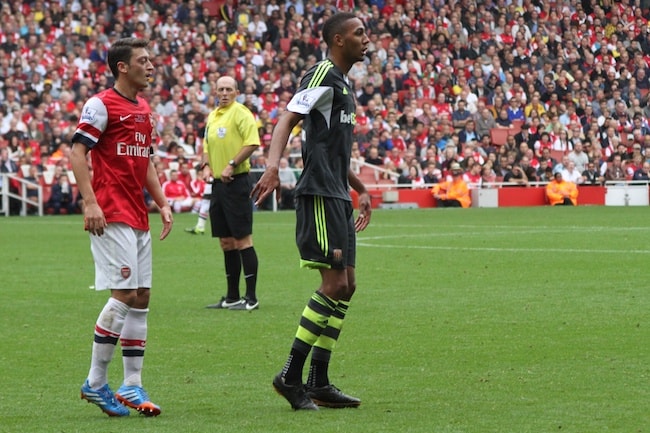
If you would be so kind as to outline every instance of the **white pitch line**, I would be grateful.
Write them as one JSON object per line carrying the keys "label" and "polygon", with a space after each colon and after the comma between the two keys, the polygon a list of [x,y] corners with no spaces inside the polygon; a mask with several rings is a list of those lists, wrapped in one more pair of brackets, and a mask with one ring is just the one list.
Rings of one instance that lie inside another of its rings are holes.
{"label": "white pitch line", "polygon": [[447,246],[422,246],[404,245],[382,244],[376,244],[361,242],[357,242],[357,246],[373,248],[408,249],[441,250],[447,251],[451,250],[495,252],[512,252],[516,253],[527,252],[540,252],[545,253],[549,252],[566,253],[589,253],[612,254],[650,254],[650,250],[619,250],[597,249],[556,248],[516,248],[480,247],[469,247]]}
{"label": "white pitch line", "polygon": [[397,245],[383,244],[379,245],[362,242],[357,242],[357,246],[372,248],[392,248],[390,249],[400,248],[407,249],[449,251],[453,250],[474,251],[503,252],[523,253],[521,252],[534,253],[587,253],[610,254],[650,254],[650,250],[596,250],[589,248],[582,249],[578,248],[507,248],[485,247],[458,247],[427,245]]}
{"label": "white pitch line", "polygon": [[[622,227],[618,228],[594,226],[592,227],[573,227],[565,226],[561,227],[547,226],[524,226],[520,227],[494,226],[493,229],[505,229],[502,231],[491,230],[482,234],[483,238],[487,236],[491,237],[516,234],[519,235],[527,235],[557,233],[573,233],[578,228],[583,231],[596,232],[605,231],[609,233],[614,232],[630,232],[647,231],[648,227]],[[464,236],[468,236],[468,231],[450,231],[445,229],[459,229],[486,228],[483,226],[462,226],[455,225],[451,226],[425,226],[430,230],[425,233],[402,234],[398,235],[358,236],[358,242],[373,240],[399,239],[410,238],[434,238]],[[406,226],[392,226],[399,228],[405,228]],[[407,226],[413,228],[414,226]]]}
{"label": "white pitch line", "polygon": [[[632,231],[647,230],[648,226],[630,227],[587,226],[582,225],[568,226],[542,226],[538,225],[532,226],[520,226],[496,225],[488,227],[491,229],[502,229],[511,232],[514,230],[540,230],[561,231],[574,230],[578,229],[583,231],[587,230],[592,231]],[[425,228],[429,230],[444,229],[485,229],[486,225],[463,225],[453,224],[447,225],[425,224],[421,225],[401,224],[373,224],[371,228],[395,228],[399,229],[420,228]]]}

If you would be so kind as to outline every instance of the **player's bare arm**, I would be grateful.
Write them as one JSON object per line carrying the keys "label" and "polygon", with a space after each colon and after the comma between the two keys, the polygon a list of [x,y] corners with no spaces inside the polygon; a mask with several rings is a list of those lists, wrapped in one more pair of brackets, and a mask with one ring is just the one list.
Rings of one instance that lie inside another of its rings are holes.
{"label": "player's bare arm", "polygon": [[148,191],[152,198],[159,208],[160,213],[163,226],[159,239],[164,240],[171,231],[173,224],[173,218],[172,211],[164,195],[154,166],[152,162],[150,162],[148,168],[146,182],[145,184]]}
{"label": "player's bare arm", "polygon": [[348,170],[348,180],[350,185],[358,194],[358,201],[359,213],[355,222],[355,230],[358,232],[364,230],[370,222],[372,210],[370,196],[364,185],[361,181],[351,169]]}
{"label": "player's bare arm", "polygon": [[77,142],[73,144],[70,159],[73,172],[77,181],[77,185],[84,200],[84,228],[93,235],[102,236],[107,223],[103,211],[99,206],[91,183],[91,177],[86,156],[89,149],[83,144]]}
{"label": "player's bare arm", "polygon": [[280,182],[278,172],[280,159],[287,145],[290,134],[293,129],[303,118],[302,114],[285,111],[280,117],[274,129],[267,160],[267,167],[261,178],[256,184],[251,193],[251,197],[255,199],[255,204],[259,205],[274,191],[280,186]]}

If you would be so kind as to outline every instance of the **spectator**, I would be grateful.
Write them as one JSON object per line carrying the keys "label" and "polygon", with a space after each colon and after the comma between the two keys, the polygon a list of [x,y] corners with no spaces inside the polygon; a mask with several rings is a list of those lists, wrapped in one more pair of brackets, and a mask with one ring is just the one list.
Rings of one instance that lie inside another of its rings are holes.
{"label": "spectator", "polygon": [[410,185],[411,183],[411,179],[408,172],[402,167],[394,167],[391,161],[391,166],[390,168],[394,169],[397,174],[396,184],[400,185]]}
{"label": "spectator", "polygon": [[491,188],[495,186],[491,185],[497,181],[497,176],[493,168],[490,164],[486,164],[481,168],[481,173],[480,188]]}
{"label": "spectator", "polygon": [[193,187],[191,186],[193,179],[196,175],[193,176],[192,171],[190,164],[187,160],[181,159],[179,162],[178,176],[178,180],[182,182],[191,193]]}
{"label": "spectator", "polygon": [[511,166],[510,170],[507,171],[503,179],[504,183],[511,186],[529,186],[529,181],[524,170],[522,170],[521,166],[517,164]]}
{"label": "spectator", "polygon": [[465,172],[463,176],[463,180],[467,183],[470,188],[475,188],[481,184],[482,174],[483,168],[480,164],[476,163],[471,166],[468,171]]}
{"label": "spectator", "polygon": [[[28,174],[24,179],[30,183],[26,183],[26,197],[34,201],[38,200],[39,193],[38,191],[40,183],[40,174],[36,165],[32,164],[29,168]],[[39,209],[35,206],[30,204],[27,208],[27,214],[31,215],[35,214]]]}
{"label": "spectator", "polygon": [[569,139],[568,132],[567,130],[562,128],[557,135],[552,145],[552,149],[556,151],[568,152],[573,150],[575,143],[580,139],[574,140],[576,139]]}
{"label": "spectator", "polygon": [[582,176],[584,180],[582,184],[586,186],[601,185],[604,183],[604,177],[600,173],[596,165],[593,161],[589,161],[586,170],[582,172]]}
{"label": "spectator", "polygon": [[357,98],[359,105],[363,106],[367,106],[370,100],[374,99],[375,95],[378,94],[378,90],[377,90],[372,82],[367,82],[364,87],[362,92]]}
{"label": "spectator", "polygon": [[646,183],[650,183],[650,162],[646,161],[642,163],[642,167],[635,171],[632,180],[635,181],[645,181]]}
{"label": "spectator", "polygon": [[515,121],[525,121],[525,117],[523,108],[521,106],[521,102],[519,97],[514,97],[509,100],[508,108],[507,106],[508,117],[511,123]]}
{"label": "spectator", "polygon": [[530,148],[533,148],[535,143],[539,138],[537,134],[530,134],[530,124],[524,122],[521,126],[520,131],[514,135],[515,141],[518,147],[522,142],[526,142]]}
{"label": "spectator", "polygon": [[539,140],[536,141],[533,146],[536,156],[540,157],[544,149],[548,149],[551,150],[553,145],[550,139],[550,134],[547,132],[542,132],[539,137]]}
{"label": "spectator", "polygon": [[[16,174],[18,171],[18,166],[14,160],[10,158],[9,152],[9,148],[3,146],[0,150],[0,174]],[[10,192],[17,194],[19,193],[19,184],[13,180],[9,180],[8,185],[3,185],[3,176],[0,176],[0,190],[7,187]],[[11,215],[17,215],[20,211],[20,203],[18,200],[11,198],[9,202],[9,211]]]}
{"label": "spectator", "polygon": [[294,170],[290,167],[287,158],[281,158],[280,160],[278,173],[280,182],[280,197],[279,204],[280,209],[295,209],[294,200],[294,191],[297,179]]}
{"label": "spectator", "polygon": [[582,142],[576,141],[574,144],[574,149],[569,154],[569,160],[573,162],[577,171],[581,173],[586,170],[587,164],[589,160],[588,155],[584,151]]}
{"label": "spectator", "polygon": [[492,128],[496,127],[496,122],[494,117],[489,109],[483,104],[479,103],[479,107],[477,108],[477,112],[473,115],[475,122],[475,128],[478,135],[483,136],[489,136],[490,132]]}
{"label": "spectator", "polygon": [[465,128],[465,126],[471,119],[471,112],[466,109],[466,102],[463,100],[458,100],[456,109],[452,113],[452,123],[454,128],[458,130]]}
{"label": "spectator", "polygon": [[369,164],[379,166],[383,165],[384,161],[381,157],[379,151],[378,147],[374,146],[370,146],[366,151],[365,163]]}
{"label": "spectator", "polygon": [[404,89],[401,73],[398,75],[395,68],[386,68],[385,77],[383,84],[383,93],[387,95],[398,92]]}
{"label": "spectator", "polygon": [[504,106],[498,111],[498,115],[496,119],[496,126],[500,128],[511,128],[513,127],[512,122],[509,117],[507,107]]}
{"label": "spectator", "polygon": [[546,187],[546,196],[548,201],[551,206],[562,205],[574,206],[577,205],[578,191],[576,184],[572,182],[564,181],[562,173],[554,173],[554,178]]}
{"label": "spectator", "polygon": [[544,164],[546,166],[540,168],[538,171],[538,180],[541,182],[549,182],[553,180],[553,172],[552,168]]}
{"label": "spectator", "polygon": [[458,134],[459,144],[462,146],[469,142],[473,142],[477,143],[481,141],[481,137],[475,129],[475,124],[474,119],[470,118],[465,121]]}
{"label": "spectator", "polygon": [[567,182],[571,182],[577,184],[583,184],[584,180],[580,171],[576,167],[573,161],[569,160],[567,166],[561,171],[563,180]]}
{"label": "spectator", "polygon": [[191,184],[191,193],[197,200],[194,205],[193,212],[198,213],[197,222],[193,227],[186,228],[185,232],[192,234],[205,234],[205,227],[209,214],[210,202],[212,195],[212,184],[213,180],[210,176],[209,170],[207,166],[203,166],[197,165],[197,175]]}
{"label": "spectator", "polygon": [[418,165],[410,165],[408,169],[408,178],[413,189],[417,189],[425,187],[425,182]]}
{"label": "spectator", "polygon": [[163,192],[168,202],[175,213],[186,212],[191,210],[196,200],[191,194],[188,188],[179,178],[178,170],[172,169],[170,172],[170,179],[164,183],[162,185]]}
{"label": "spectator", "polygon": [[636,172],[642,168],[644,159],[640,152],[636,152],[632,157],[632,159],[626,162],[625,165],[626,176],[626,180],[632,180]]}
{"label": "spectator", "polygon": [[[0,150],[0,173],[18,173],[18,165],[14,160],[10,158],[10,153],[8,147],[2,147]],[[2,181],[0,177],[0,190],[4,185],[1,184]]]}
{"label": "spectator", "polygon": [[528,155],[525,155],[520,158],[519,163],[521,169],[529,182],[537,182],[538,180],[537,171],[535,167],[531,163],[530,156],[529,156],[531,152],[529,152]]}
{"label": "spectator", "polygon": [[553,169],[553,173],[559,172],[563,171],[566,167],[568,167],[570,161],[568,155],[564,154],[566,155],[562,155],[561,161],[554,164]]}
{"label": "spectator", "polygon": [[622,159],[620,154],[614,154],[613,158],[611,163],[606,170],[605,175],[605,181],[624,181],[626,178],[626,173],[623,164]]}
{"label": "spectator", "polygon": [[439,182],[442,175],[441,171],[434,162],[429,162],[425,171],[423,178],[425,184],[435,184]]}
{"label": "spectator", "polygon": [[471,199],[469,189],[466,182],[463,179],[463,171],[459,163],[453,162],[450,167],[451,180],[447,180],[437,183],[432,187],[431,192],[436,201],[438,207],[459,207],[468,208],[471,204]]}
{"label": "spectator", "polygon": [[394,167],[400,167],[404,165],[404,160],[402,157],[402,151],[396,147],[393,147],[389,153],[384,157],[383,165],[387,165],[389,162],[393,164]]}
{"label": "spectator", "polygon": [[58,182],[52,186],[50,198],[46,205],[46,209],[56,215],[62,214],[61,213],[62,208],[66,214],[73,214],[76,212],[77,204],[75,200],[74,193],[67,174],[64,173],[59,177]]}

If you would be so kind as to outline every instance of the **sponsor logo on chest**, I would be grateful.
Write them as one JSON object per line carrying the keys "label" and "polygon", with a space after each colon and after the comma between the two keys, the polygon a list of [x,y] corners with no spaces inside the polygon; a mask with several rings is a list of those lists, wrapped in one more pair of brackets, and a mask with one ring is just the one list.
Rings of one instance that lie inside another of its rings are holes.
{"label": "sponsor logo on chest", "polygon": [[122,156],[139,157],[148,158],[150,155],[150,147],[147,143],[147,135],[141,132],[136,131],[134,136],[135,144],[129,144],[122,142],[118,142],[116,152],[118,156]]}
{"label": "sponsor logo on chest", "polygon": [[347,113],[346,114],[344,110],[341,110],[340,117],[340,121],[339,119],[340,124],[346,124],[355,125],[356,123],[356,113],[352,112],[351,113]]}
{"label": "sponsor logo on chest", "polygon": [[117,146],[116,153],[118,156],[139,157],[145,158],[149,158],[150,154],[150,146],[135,144],[129,144],[122,142],[118,142],[116,146]]}

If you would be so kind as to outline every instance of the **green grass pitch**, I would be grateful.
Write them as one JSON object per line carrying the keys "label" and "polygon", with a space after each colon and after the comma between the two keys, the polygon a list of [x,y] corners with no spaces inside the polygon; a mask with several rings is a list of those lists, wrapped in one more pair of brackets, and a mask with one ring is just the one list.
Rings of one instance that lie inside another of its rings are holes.
{"label": "green grass pitch", "polygon": [[[144,382],[153,400],[164,409],[160,417],[113,419],[79,398],[79,389],[88,371],[93,324],[108,295],[89,290],[95,275],[87,236],[82,229],[82,217],[0,218],[0,433],[83,432],[244,432],[447,433],[650,432],[650,298],[649,293],[650,237],[647,207],[540,208],[375,210],[370,227],[359,235],[357,267],[358,288],[332,361],[331,379],[338,387],[364,400],[360,409],[295,412],[272,390],[271,381],[285,361],[303,307],[320,280],[316,272],[298,269],[293,212],[256,213],[254,239],[260,262],[258,289],[261,309],[253,312],[205,310],[225,292],[223,260],[217,241],[209,236],[191,236],[182,231],[196,222],[194,214],[177,215],[173,234],[163,242],[156,240],[161,227],[158,215],[151,215],[154,239],[154,278]],[[123,376],[119,350],[110,369],[110,385],[116,390]]]}

